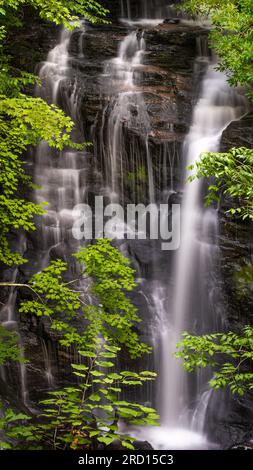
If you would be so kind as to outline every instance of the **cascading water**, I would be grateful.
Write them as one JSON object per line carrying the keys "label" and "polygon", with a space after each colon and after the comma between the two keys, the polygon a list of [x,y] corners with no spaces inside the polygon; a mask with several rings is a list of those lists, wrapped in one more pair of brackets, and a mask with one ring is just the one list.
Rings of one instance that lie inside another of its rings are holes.
{"label": "cascading water", "polygon": [[171,7],[171,2],[167,0],[142,0],[138,2],[130,0],[121,0],[121,18],[131,20],[138,19],[142,18],[142,21],[150,19],[150,20],[154,21],[154,20],[167,18],[170,14],[172,10]]}
{"label": "cascading water", "polygon": [[[215,213],[213,209],[203,209],[202,196],[203,183],[200,179],[185,185],[182,207],[182,232],[181,243],[175,265],[175,285],[170,322],[173,330],[171,341],[172,351],[176,350],[176,343],[185,329],[194,327],[199,332],[217,329],[217,319],[209,316],[211,302],[209,302],[210,282],[208,275],[211,269],[209,261],[216,256],[214,243],[217,224]],[[245,100],[230,88],[224,75],[215,70],[215,65],[210,64],[203,82],[201,95],[193,113],[193,123],[185,144],[186,160],[187,166],[192,165],[198,159],[201,152],[218,151],[222,133],[230,122],[242,116],[245,109]],[[168,374],[174,377],[168,390],[166,399],[163,404],[164,422],[168,425],[175,425],[189,403],[188,399],[189,395],[183,368],[172,358],[168,363]]]}
{"label": "cascading water", "polygon": [[[60,247],[63,242],[67,242],[69,238],[68,232],[71,230],[72,210],[75,205],[82,202],[84,194],[81,189],[81,179],[84,184],[85,174],[85,168],[81,167],[83,155],[80,152],[70,151],[63,152],[60,156],[55,155],[45,142],[42,142],[37,149],[35,161],[35,181],[41,188],[36,191],[36,198],[37,202],[47,201],[50,204],[47,207],[47,214],[42,218],[42,222],[40,227],[42,238],[42,244],[43,254],[41,267],[46,266],[50,258],[50,252],[54,249]],[[49,54],[46,62],[42,65],[39,73],[43,86],[38,89],[37,93],[51,103],[59,105],[62,99],[62,87],[66,81],[70,79],[69,55],[68,50],[72,32],[64,29],[61,34],[60,42]],[[76,116],[76,84],[73,85],[71,94],[63,104],[74,121]]]}
{"label": "cascading water", "polygon": [[[154,201],[154,190],[153,171],[150,156],[148,138],[150,130],[150,123],[145,103],[141,92],[138,88],[135,78],[135,73],[141,65],[143,55],[145,52],[145,40],[140,32],[133,31],[129,33],[121,43],[119,49],[118,57],[109,61],[105,66],[103,77],[106,79],[107,89],[111,98],[108,105],[103,112],[102,126],[99,133],[100,137],[100,143],[99,147],[104,163],[104,168],[107,185],[109,189],[109,195],[112,201],[119,200],[123,201],[125,193],[125,177],[127,170],[131,175],[135,173],[137,168],[147,168],[148,184],[148,201]],[[126,129],[133,129],[142,137],[144,153],[136,147],[132,148],[130,156],[126,150],[126,138],[125,133]]]}
{"label": "cascading water", "polygon": [[[175,260],[173,289],[156,280],[156,259],[153,260],[153,280],[149,286],[155,327],[154,338],[154,347],[160,357],[160,383],[157,401],[159,405],[161,417],[161,427],[156,429],[138,429],[134,431],[139,439],[147,439],[157,448],[206,448],[210,446],[204,435],[205,416],[210,396],[206,389],[209,373],[199,374],[189,388],[187,374],[173,355],[182,331],[189,329],[199,333],[216,330],[219,325],[218,315],[213,310],[212,305],[219,302],[212,281],[212,274],[216,269],[218,249],[217,242],[217,217],[215,209],[203,209],[203,181],[197,181],[185,184],[183,190],[184,194],[182,206],[182,238],[181,245]],[[149,145],[150,122],[142,90],[138,85],[138,70],[141,66],[145,48],[144,36],[139,30],[130,32],[120,44],[118,57],[107,62],[104,69],[105,85],[110,99],[108,105],[104,108],[101,127],[97,132],[99,139],[97,150],[103,162],[107,188],[102,191],[114,202],[125,202],[126,192],[125,184],[127,171],[133,172],[143,166],[148,172],[148,202],[155,202],[155,194],[153,166],[150,156]],[[200,97],[194,109],[192,126],[184,144],[185,165],[191,165],[197,160],[201,152],[218,150],[222,133],[229,123],[242,115],[245,108],[245,100],[229,87],[225,76],[215,70],[215,65],[206,57],[199,57],[199,61],[206,64],[207,69],[202,86]],[[127,148],[127,134],[133,129],[144,142],[141,148]],[[128,19],[132,19],[132,2],[122,2],[122,13],[127,12]],[[133,190],[131,194],[131,202],[141,202],[138,193]],[[143,17],[151,19],[152,8],[143,12]],[[201,52],[207,50],[201,42]]]}
{"label": "cascading water", "polygon": [[[11,283],[13,284],[10,288],[8,299],[5,305],[1,308],[0,313],[0,322],[6,329],[11,331],[15,331],[18,336],[19,347],[20,353],[20,357],[24,358],[24,354],[22,341],[21,337],[19,333],[18,323],[16,313],[16,309],[17,289],[14,285],[18,282],[18,270],[19,269],[15,268],[12,274]],[[20,398],[25,406],[29,407],[29,397],[26,380],[26,365],[23,360],[18,366],[20,388],[19,392]],[[17,250],[22,256],[26,250],[26,239],[23,233],[19,238],[17,245]],[[8,382],[9,375],[11,375],[9,368],[4,366],[0,366],[0,373],[1,377],[4,382]]]}
{"label": "cascading water", "polygon": [[[181,208],[182,229],[181,234],[181,244],[177,254],[174,269],[175,284],[170,294],[170,299],[166,298],[166,289],[160,286],[153,291],[153,302],[157,317],[157,324],[155,338],[156,345],[160,343],[160,354],[161,362],[159,395],[158,400],[161,416],[161,427],[156,430],[146,429],[146,438],[157,448],[198,448],[207,448],[211,445],[205,440],[204,432],[205,416],[211,392],[206,390],[208,375],[198,376],[189,389],[189,376],[183,369],[179,361],[174,358],[177,343],[185,329],[199,333],[219,330],[219,319],[214,306],[220,304],[212,283],[212,274],[217,264],[217,217],[215,209],[203,209],[203,180],[196,180],[191,183],[185,183],[183,201]],[[203,82],[200,97],[194,109],[192,125],[184,146],[187,166],[193,165],[202,152],[218,151],[222,133],[230,122],[242,116],[246,108],[246,100],[229,87],[225,75],[215,70],[215,64],[209,63]],[[140,429],[137,435],[141,438]]]}
{"label": "cascading water", "polygon": [[[37,148],[35,158],[35,180],[39,187],[35,192],[35,198],[38,203],[47,201],[47,212],[41,219],[38,225],[38,230],[40,237],[40,243],[38,250],[37,263],[33,266],[36,273],[48,265],[52,256],[66,257],[78,249],[79,242],[73,239],[71,230],[73,223],[73,209],[76,205],[85,201],[87,166],[87,156],[85,152],[67,150],[59,153],[49,147],[46,142],[42,142]],[[75,136],[83,141],[83,137],[80,120],[78,122],[78,93],[77,80],[71,73],[72,69],[69,65],[70,56],[69,51],[71,35],[71,31],[63,29],[61,33],[59,42],[48,55],[46,62],[42,64],[39,74],[43,85],[37,88],[37,94],[49,102],[64,108],[65,112],[71,117],[76,125],[74,130]],[[56,383],[54,375],[54,359],[50,344],[42,336],[40,340],[44,363],[46,380],[49,387],[54,387]],[[83,60],[83,48],[84,24],[80,30],[79,49],[76,55],[78,60]],[[77,270],[76,266],[72,266],[72,270]],[[71,93],[67,92],[70,87]]]}
{"label": "cascading water", "polygon": [[[50,205],[48,212],[42,219],[39,229],[41,233],[41,244],[42,254],[34,266],[35,272],[46,266],[49,260],[51,250],[59,246],[66,237],[68,214],[66,216],[67,202],[72,210],[74,203],[80,202],[79,191],[79,172],[76,168],[77,157],[75,153],[65,152],[62,157],[66,166],[62,169],[58,168],[57,156],[52,152],[46,143],[42,142],[37,148],[35,160],[35,181],[42,187],[37,190],[35,196],[37,202],[48,201]],[[71,32],[63,30],[59,43],[48,55],[47,61],[41,66],[40,75],[43,85],[37,89],[37,94],[51,103],[58,104],[60,87],[61,83],[68,75],[68,49]],[[1,319],[3,326],[18,332],[18,324],[15,311],[17,292],[16,287],[11,287],[8,300],[1,310]],[[29,392],[27,388],[27,370],[25,362],[21,362],[19,368],[20,398],[26,406],[30,408],[29,397]],[[50,386],[54,385],[49,355],[44,340],[42,340],[42,349],[45,360],[45,375]],[[24,235],[19,239],[18,248],[22,255],[26,250],[26,240]],[[75,112],[73,95],[74,89],[70,99],[69,111]],[[16,283],[18,276],[18,269],[14,269],[11,282]],[[69,191],[74,192],[73,201],[68,201]],[[1,373],[3,380],[7,379],[7,375],[3,367]],[[23,356],[22,340],[19,334],[21,356]],[[67,162],[70,164],[68,169]]]}

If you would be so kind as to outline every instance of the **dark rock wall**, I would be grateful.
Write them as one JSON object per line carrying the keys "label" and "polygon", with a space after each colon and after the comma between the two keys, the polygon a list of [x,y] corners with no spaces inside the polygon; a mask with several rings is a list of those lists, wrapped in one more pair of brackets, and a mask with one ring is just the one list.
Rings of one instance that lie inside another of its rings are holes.
{"label": "dark rock wall", "polygon": [[[239,269],[249,263],[253,262],[253,224],[230,218],[225,211],[233,206],[233,201],[226,198],[222,202],[219,214],[220,273],[220,278],[217,282],[217,287],[222,291],[225,316],[223,320],[225,330],[232,330],[240,333],[244,324],[253,324],[253,295],[242,297],[238,290],[235,274]],[[230,447],[233,442],[237,443],[246,442],[252,438],[253,406],[253,394],[249,393],[243,398],[224,396],[224,392],[214,393],[210,404],[209,427],[210,436],[212,436],[225,447]],[[221,150],[226,151],[233,147],[253,147],[253,138],[252,134],[253,124],[253,116],[250,112],[239,121],[232,122],[224,132],[222,137]],[[211,413],[212,406],[217,410],[216,414]]]}
{"label": "dark rock wall", "polygon": [[[243,266],[253,261],[253,226],[250,222],[233,219],[226,214],[226,210],[233,206],[233,201],[227,198],[222,201],[220,216],[220,241],[222,260],[222,276],[224,296],[228,304],[228,313],[227,320],[230,327],[234,329],[240,330],[242,324],[248,323],[253,323],[253,319],[252,298],[247,297],[243,298],[239,295],[234,274]],[[222,137],[221,150],[226,151],[233,147],[253,147],[253,137],[252,133],[253,123],[253,115],[250,111],[239,121],[232,122],[224,132]]]}

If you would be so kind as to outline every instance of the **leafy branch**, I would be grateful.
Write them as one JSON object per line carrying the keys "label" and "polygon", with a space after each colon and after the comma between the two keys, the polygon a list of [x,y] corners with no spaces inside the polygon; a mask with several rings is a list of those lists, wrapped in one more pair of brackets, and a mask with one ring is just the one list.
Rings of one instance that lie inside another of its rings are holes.
{"label": "leafy branch", "polygon": [[197,368],[203,368],[210,366],[214,369],[213,376],[209,383],[215,390],[228,387],[233,394],[243,395],[248,391],[253,390],[253,374],[252,370],[253,362],[253,326],[247,325],[242,330],[241,334],[237,334],[233,332],[223,333],[218,333],[200,336],[195,336],[188,333],[183,333],[183,340],[176,345],[179,350],[175,356],[182,359],[184,368],[189,372],[193,371]]}
{"label": "leafy branch", "polygon": [[188,170],[195,170],[195,173],[188,178],[190,182],[197,178],[208,178],[213,177],[217,180],[209,186],[205,204],[209,205],[214,201],[220,200],[221,195],[226,195],[232,197],[236,203],[236,207],[232,207],[228,211],[232,216],[237,215],[243,220],[248,220],[253,221],[253,149],[243,148],[233,148],[225,153],[203,153],[195,165],[190,166]]}

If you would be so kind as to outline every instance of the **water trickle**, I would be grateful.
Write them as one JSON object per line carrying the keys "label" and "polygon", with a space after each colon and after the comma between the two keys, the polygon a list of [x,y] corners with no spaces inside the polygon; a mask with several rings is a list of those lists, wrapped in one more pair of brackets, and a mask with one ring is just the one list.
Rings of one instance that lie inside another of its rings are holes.
{"label": "water trickle", "polygon": [[152,22],[156,20],[161,20],[168,17],[174,13],[172,6],[172,2],[168,0],[140,0],[138,3],[134,0],[121,0],[121,18],[130,20],[134,20],[138,21],[140,18],[142,21],[149,20]]}
{"label": "water trickle", "polygon": [[50,343],[47,344],[43,337],[42,339],[41,337],[41,342],[43,355],[45,367],[45,376],[47,381],[50,388],[54,388],[55,384],[54,373],[53,375],[52,364],[52,352],[50,347]]}
{"label": "water trickle", "polygon": [[40,70],[39,75],[43,83],[43,88],[38,87],[37,93],[38,95],[43,94],[43,97],[47,99],[47,101],[57,104],[57,101],[60,84],[66,77],[68,74],[69,69],[68,65],[69,57],[68,49],[71,36],[71,31],[64,28],[61,33],[59,42],[49,53],[46,62],[41,66]]}
{"label": "water trickle", "polygon": [[208,390],[204,391],[197,400],[197,404],[194,410],[191,420],[190,427],[195,430],[195,431],[204,435],[205,429],[206,419],[207,409],[213,392],[212,388]]}
{"label": "water trickle", "polygon": [[[37,149],[35,159],[35,181],[40,187],[35,194],[36,202],[47,201],[47,212],[42,218],[39,228],[41,236],[41,246],[43,253],[40,269],[44,268],[49,262],[52,250],[61,249],[62,244],[70,242],[72,222],[72,208],[83,201],[85,196],[85,184],[87,172],[85,154],[81,152],[72,151],[64,151],[59,155],[48,146],[46,142],[42,142]],[[70,56],[69,51],[71,35],[70,31],[63,29],[59,42],[53,50],[49,52],[47,61],[41,65],[40,76],[43,86],[37,89],[37,95],[41,96],[49,102],[63,106],[74,121],[78,121],[78,95],[79,91],[76,77],[74,81],[69,63]],[[83,37],[85,33],[83,28],[80,32],[78,58],[82,51]],[[72,89],[70,94],[65,92],[66,87]]]}
{"label": "water trickle", "polygon": [[[138,31],[133,31],[126,36],[119,46],[118,56],[105,64],[104,77],[106,81],[106,89],[110,99],[108,105],[104,108],[101,128],[99,133],[100,141],[98,147],[101,151],[107,183],[111,200],[118,200],[123,201],[126,194],[126,175],[131,178],[133,199],[136,200],[141,193],[146,192],[146,184],[137,186],[138,172],[141,180],[140,171],[147,172],[148,184],[148,201],[154,201],[154,182],[153,171],[149,147],[150,122],[143,95],[137,84],[138,73],[141,69],[142,59],[145,52],[145,42],[144,35]],[[142,144],[134,144],[133,138],[129,149],[129,141],[128,132],[134,133],[141,137]]]}
{"label": "water trickle", "polygon": [[[23,346],[22,339],[19,333],[19,327],[16,315],[16,309],[17,289],[14,285],[9,288],[9,292],[8,299],[5,305],[1,308],[0,313],[0,321],[3,327],[10,331],[14,331],[18,337],[18,345],[21,358],[25,360],[24,354],[24,350]],[[26,374],[26,366],[25,361],[18,363],[18,372],[20,379],[20,385],[19,392],[20,398],[25,406],[29,407],[29,392],[27,387]],[[24,234],[21,234],[17,242],[17,250],[22,256],[26,250],[26,239]],[[0,366],[0,373],[1,377],[4,382],[8,382],[8,376],[10,371],[8,366]],[[12,284],[16,284],[18,281],[18,276],[19,272],[17,267],[12,271],[12,276],[10,282]]]}

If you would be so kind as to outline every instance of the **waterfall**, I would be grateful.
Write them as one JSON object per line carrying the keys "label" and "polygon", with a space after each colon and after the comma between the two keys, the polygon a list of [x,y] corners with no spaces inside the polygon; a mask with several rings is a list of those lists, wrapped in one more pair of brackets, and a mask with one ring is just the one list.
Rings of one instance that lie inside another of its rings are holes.
{"label": "waterfall", "polygon": [[[182,229],[181,244],[177,254],[174,271],[175,285],[170,315],[171,333],[170,347],[172,352],[166,360],[167,366],[167,374],[173,378],[162,406],[163,423],[168,426],[176,425],[189,403],[189,393],[187,389],[187,375],[179,363],[171,356],[176,349],[176,343],[180,338],[181,333],[187,328],[194,329],[194,322],[199,324],[201,328],[197,328],[198,332],[216,330],[216,319],[209,316],[209,294],[211,290],[208,277],[212,267],[208,261],[215,257],[215,238],[217,223],[215,209],[203,209],[202,197],[203,180],[195,180],[194,182],[185,184],[183,201],[181,209],[182,223]],[[215,64],[209,64],[202,86],[200,97],[194,109],[192,126],[185,142],[186,166],[194,164],[201,152],[218,151],[222,133],[230,122],[242,116],[245,109],[245,100],[229,87],[225,75],[215,70]]]}
{"label": "waterfall", "polygon": [[[146,107],[141,90],[139,90],[136,81],[136,75],[141,67],[143,55],[145,54],[145,41],[143,35],[138,31],[131,31],[123,40],[120,44],[117,57],[111,60],[105,64],[104,72],[105,84],[109,96],[108,105],[104,108],[101,128],[97,133],[100,139],[98,148],[101,153],[97,158],[102,158],[104,165],[104,169],[107,187],[105,194],[107,193],[112,201],[124,201],[126,180],[126,174],[133,175],[133,182],[132,194],[136,194],[135,200],[138,198],[138,192],[136,188],[136,171],[141,168],[147,170],[148,188],[148,192],[147,196],[149,201],[154,201],[154,186],[153,171],[150,154],[148,141],[150,130],[150,122]],[[127,147],[127,130],[137,132],[142,138],[142,148],[132,147],[129,154]]]}
{"label": "waterfall", "polygon": [[[47,201],[47,212],[42,218],[39,228],[41,236],[41,246],[42,252],[40,264],[40,270],[49,263],[52,250],[60,251],[62,247],[72,243],[71,230],[73,220],[72,215],[72,210],[74,206],[82,202],[85,198],[86,180],[87,171],[85,153],[67,150],[58,154],[49,147],[46,142],[42,142],[37,149],[35,159],[35,181],[41,189],[36,190],[35,197],[38,203]],[[49,52],[46,62],[42,64],[39,74],[43,87],[38,87],[37,94],[49,102],[64,108],[77,125],[75,131],[82,140],[82,130],[77,127],[78,88],[76,79],[72,80],[69,50],[70,45],[71,31],[63,29],[61,33],[59,43]],[[79,49],[77,56],[81,61],[83,57],[82,49],[84,32],[84,25],[80,31]],[[71,89],[71,93],[66,92],[66,87]]]}
{"label": "waterfall", "polygon": [[[3,326],[8,330],[12,331],[16,333],[18,338],[18,345],[21,359],[25,359],[24,354],[24,350],[21,336],[20,335],[18,322],[16,316],[16,311],[17,289],[15,286],[10,286],[9,293],[7,301],[0,311],[0,321]],[[19,394],[23,404],[29,408],[29,393],[27,388],[26,371],[26,366],[25,362],[21,362],[18,365],[19,385],[20,384]],[[17,251],[22,255],[24,255],[26,248],[26,239],[24,234],[21,234],[17,242]],[[11,371],[8,367],[4,366],[0,366],[0,373],[3,381],[8,383],[8,375],[11,379]],[[12,273],[10,282],[14,284],[18,282],[18,268],[15,268]]]}
{"label": "waterfall", "polygon": [[[35,153],[34,178],[37,185],[34,196],[37,203],[47,201],[46,214],[39,219],[36,236],[39,240],[37,258],[33,268],[36,273],[47,266],[52,258],[59,257],[66,259],[80,247],[80,242],[72,238],[73,212],[74,206],[85,201],[87,185],[88,161],[85,151],[66,150],[59,152],[50,148],[46,142],[41,142],[38,146]],[[71,117],[75,124],[74,135],[80,140],[84,140],[81,122],[78,116],[79,87],[69,62],[72,57],[69,52],[72,32],[63,28],[61,32],[59,42],[49,53],[46,61],[41,64],[39,74],[42,86],[36,88],[36,95],[41,97],[48,102],[60,106]],[[44,361],[45,372],[44,376],[49,387],[54,387],[57,381],[54,376],[55,366],[54,368],[55,359],[50,342],[41,337],[40,344]],[[83,52],[83,40],[85,33],[85,27],[82,23],[78,45],[78,49],[76,53],[76,60],[82,61],[84,57]],[[72,272],[77,272],[78,268],[72,261]]]}
{"label": "waterfall", "polygon": [[[69,225],[69,216],[74,205],[72,199],[76,203],[80,201],[79,184],[79,172],[76,168],[76,163],[78,156],[75,152],[63,152],[61,162],[57,162],[57,155],[49,147],[46,142],[42,142],[37,148],[35,158],[35,182],[42,187],[36,190],[35,198],[38,203],[44,201],[49,202],[48,212],[42,219],[38,230],[40,234],[40,240],[38,248],[41,252],[33,266],[34,272],[38,272],[48,264],[52,250],[60,245],[67,233]],[[50,103],[59,104],[59,96],[62,82],[69,76],[68,62],[69,58],[68,50],[71,32],[64,29],[61,34],[59,43],[50,51],[46,62],[42,64],[39,75],[42,81],[42,87],[37,87],[36,94]],[[11,286],[7,302],[1,310],[1,322],[6,328],[16,331],[19,337],[20,353],[24,356],[23,346],[15,311],[16,305],[17,289]],[[27,368],[25,362],[20,362],[19,370],[20,397],[24,404],[29,408],[29,392],[27,388]],[[45,360],[47,381],[52,385],[53,381],[49,355],[44,342],[42,349]],[[23,234],[17,244],[19,253],[24,254],[26,247],[26,239]],[[74,115],[75,110],[73,97],[74,89],[69,101],[70,114]],[[17,282],[18,276],[18,269],[14,269],[12,274],[11,283]],[[8,370],[2,367],[1,373],[4,380],[8,380]],[[59,168],[64,160],[65,168]]]}
{"label": "waterfall", "polygon": [[[159,382],[157,402],[161,417],[161,427],[156,429],[152,428],[136,428],[131,430],[138,439],[147,439],[157,449],[180,448],[209,448],[213,445],[207,441],[204,432],[205,424],[205,416],[211,394],[207,389],[210,371],[199,372],[190,381],[179,360],[175,359],[176,344],[180,340],[182,332],[187,329],[198,334],[219,330],[221,325],[218,306],[220,302],[219,295],[215,282],[217,272],[219,249],[217,241],[218,233],[218,222],[216,208],[203,208],[203,195],[206,189],[203,180],[196,180],[191,183],[185,181],[182,188],[183,196],[181,207],[182,231],[180,248],[174,257],[173,279],[175,284],[171,287],[156,278],[160,263],[154,257],[152,281],[147,283],[148,296],[150,300],[153,319],[153,341],[159,372]],[[125,195],[126,166],[134,170],[143,164],[143,155],[148,176],[148,201],[155,202],[156,198],[152,163],[149,147],[150,122],[142,90],[138,85],[138,74],[145,51],[145,40],[138,30],[127,35],[120,44],[118,57],[106,63],[104,75],[110,103],[103,109],[102,130],[98,131],[100,142],[97,148],[101,151],[104,164],[104,171],[111,200],[124,201]],[[245,111],[245,100],[234,90],[230,88],[225,75],[217,71],[212,59],[207,57],[207,44],[198,40],[197,45],[200,55],[196,62],[206,69],[198,100],[194,108],[191,128],[184,142],[183,155],[185,166],[193,165],[203,151],[218,151],[221,137],[224,130],[230,122],[241,117]],[[133,128],[143,140],[145,147],[129,152],[127,146],[128,134]],[[149,3],[149,7],[144,10],[143,16],[149,18],[154,4]],[[122,12],[128,12],[133,5],[128,2],[128,8],[122,1]],[[136,198],[135,202],[140,202],[137,195],[133,190],[131,196]],[[142,6],[147,7],[147,3],[143,1]],[[190,175],[186,172],[184,179]]]}
{"label": "waterfall", "polygon": [[[182,228],[181,243],[174,264],[174,285],[173,290],[159,286],[154,288],[152,296],[156,319],[154,337],[155,349],[160,349],[160,382],[157,401],[160,407],[161,421],[161,429],[146,429],[146,438],[156,447],[166,449],[171,448],[207,448],[212,445],[205,440],[204,430],[206,413],[211,394],[206,388],[210,375],[199,373],[195,376],[195,382],[189,389],[189,376],[182,367],[179,360],[174,358],[177,343],[181,337],[181,333],[187,329],[199,334],[210,331],[219,331],[220,318],[214,307],[219,304],[218,292],[212,278],[213,273],[217,267],[219,249],[217,245],[217,234],[218,226],[217,213],[214,208],[204,209],[203,204],[203,180],[196,180],[191,183],[186,181],[183,188],[183,201],[181,207]],[[192,124],[184,145],[185,162],[187,167],[195,163],[201,153],[209,151],[218,151],[222,133],[231,121],[238,119],[243,115],[246,109],[246,100],[234,90],[230,88],[225,75],[216,70],[216,65],[210,60],[203,80],[201,93],[194,110]],[[145,436],[140,429],[135,434],[140,438]],[[185,179],[190,175],[187,171]],[[201,57],[201,61],[208,59]]]}
{"label": "waterfall", "polygon": [[173,10],[171,6],[173,2],[166,0],[141,0],[138,2],[131,0],[121,0],[121,18],[129,20],[137,20],[139,19],[146,20],[150,19],[151,21],[164,19],[168,17],[172,14]]}

